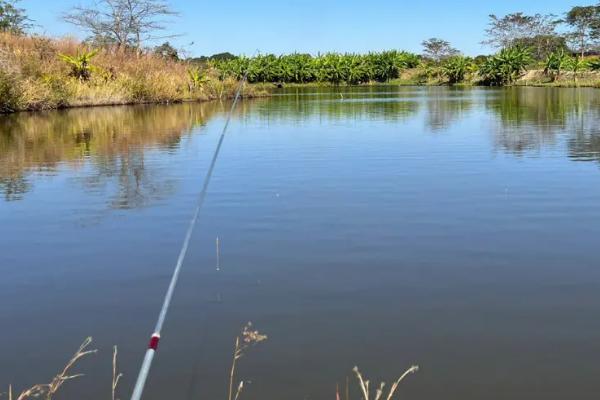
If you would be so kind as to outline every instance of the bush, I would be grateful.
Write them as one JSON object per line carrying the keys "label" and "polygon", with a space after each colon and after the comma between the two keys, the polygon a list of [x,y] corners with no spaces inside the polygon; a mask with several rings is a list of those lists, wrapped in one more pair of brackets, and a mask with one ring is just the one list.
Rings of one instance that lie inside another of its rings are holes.
{"label": "bush", "polygon": [[453,56],[445,61],[442,67],[443,73],[448,79],[450,84],[455,84],[464,81],[467,74],[473,72],[475,67],[471,58],[462,56]]}
{"label": "bush", "polygon": [[11,112],[17,110],[19,107],[19,100],[20,96],[18,84],[14,78],[11,75],[0,69],[0,112]]}
{"label": "bush", "polygon": [[550,53],[547,58],[545,63],[544,74],[552,77],[552,80],[555,80],[559,78],[563,70],[567,68],[572,61],[572,57],[563,50],[565,49],[560,49],[560,50]]}
{"label": "bush", "polygon": [[531,55],[529,50],[523,47],[515,46],[515,47],[504,49],[497,54],[489,57],[479,66],[479,73],[482,83],[492,86],[500,86],[514,83],[526,69],[531,60]]}

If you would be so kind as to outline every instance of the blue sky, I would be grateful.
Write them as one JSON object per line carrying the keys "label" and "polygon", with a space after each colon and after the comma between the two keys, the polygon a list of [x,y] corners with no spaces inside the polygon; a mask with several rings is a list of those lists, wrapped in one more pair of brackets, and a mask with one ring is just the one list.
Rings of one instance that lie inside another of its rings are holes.
{"label": "blue sky", "polygon": [[[170,0],[171,5],[182,14],[171,27],[171,31],[183,35],[173,40],[178,48],[184,48],[191,55],[208,55],[224,51],[240,54],[252,54],[258,49],[263,53],[287,53],[295,51],[313,53],[330,51],[347,52],[363,52],[386,49],[403,49],[420,53],[422,40],[431,37],[441,37],[448,40],[465,54],[472,55],[488,52],[481,44],[489,13],[501,15],[516,11],[563,14],[570,6],[593,4],[595,0],[543,0],[425,0],[374,0],[364,1],[352,0],[338,1],[316,0]],[[41,28],[37,30],[50,35],[70,35],[85,37],[83,33],[60,20],[60,15],[74,5],[89,4],[91,0],[68,0],[60,1],[38,0],[22,0],[21,4]]]}

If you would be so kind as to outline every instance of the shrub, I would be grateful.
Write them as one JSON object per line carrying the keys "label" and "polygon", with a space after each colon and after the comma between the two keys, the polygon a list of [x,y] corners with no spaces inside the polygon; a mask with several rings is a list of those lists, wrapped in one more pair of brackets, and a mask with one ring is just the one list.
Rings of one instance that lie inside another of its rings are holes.
{"label": "shrub", "polygon": [[98,54],[98,50],[91,50],[93,51],[79,53],[75,56],[71,56],[63,54],[59,54],[60,59],[70,65],[72,70],[71,73],[72,76],[85,81],[89,80],[91,76],[91,73],[94,67],[91,64],[91,60]]}
{"label": "shrub", "polygon": [[562,72],[572,61],[572,57],[563,50],[565,49],[560,49],[560,50],[550,53],[547,58],[545,62],[544,74],[551,76],[554,81],[559,78]]}
{"label": "shrub", "polygon": [[0,112],[11,112],[17,110],[19,107],[19,101],[20,95],[19,86],[15,78],[8,73],[0,69]]}
{"label": "shrub", "polygon": [[450,84],[460,83],[460,82],[464,81],[466,76],[470,73],[474,71],[474,65],[472,59],[468,57],[460,56],[453,56],[445,61],[442,67],[444,75],[447,77]]}
{"label": "shrub", "polygon": [[493,86],[500,86],[514,83],[526,69],[531,59],[531,55],[529,50],[523,47],[516,46],[514,47],[501,50],[498,54],[489,57],[479,66],[479,73],[482,83]]}

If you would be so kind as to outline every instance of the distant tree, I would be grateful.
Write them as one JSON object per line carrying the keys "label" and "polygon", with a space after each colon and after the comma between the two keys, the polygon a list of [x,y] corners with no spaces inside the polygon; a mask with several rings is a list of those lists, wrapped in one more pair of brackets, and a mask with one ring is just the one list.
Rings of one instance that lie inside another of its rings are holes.
{"label": "distant tree", "polygon": [[18,34],[22,34],[26,29],[30,27],[29,20],[25,13],[25,9],[18,8],[17,4],[19,0],[0,0],[0,32],[8,32]]}
{"label": "distant tree", "polygon": [[459,51],[452,47],[450,43],[442,39],[436,38],[431,38],[427,40],[422,42],[423,50],[423,56],[434,61],[434,62],[438,63],[448,58],[459,54]]}
{"label": "distant tree", "polygon": [[600,6],[576,6],[566,13],[564,22],[571,27],[572,30],[569,36],[574,45],[575,49],[583,56],[590,49],[592,42],[600,36]]}
{"label": "distant tree", "polygon": [[158,32],[166,30],[164,18],[177,15],[164,0],[98,0],[89,7],[80,6],[76,7],[70,12],[63,15],[64,20],[89,32],[92,38],[101,39],[105,43],[113,42],[118,48],[133,47],[140,50],[144,41],[174,36],[172,35],[158,35]]}
{"label": "distant tree", "polygon": [[528,15],[518,12],[499,17],[493,14],[489,16],[490,20],[486,33],[487,39],[482,43],[498,49],[504,49],[518,45],[528,47],[532,49],[534,58],[543,59],[550,53],[562,47],[560,43],[565,41],[557,34],[556,29],[560,22],[553,14],[545,15],[540,14]]}
{"label": "distant tree", "polygon": [[209,60],[219,61],[228,60],[232,60],[238,58],[238,57],[228,52],[224,52],[222,53],[218,53],[213,55],[209,57]]}
{"label": "distant tree", "polygon": [[533,58],[537,60],[545,60],[549,55],[558,51],[569,51],[569,48],[567,44],[567,38],[559,35],[539,35],[537,36],[520,38],[515,40],[512,44],[531,49]]}
{"label": "distant tree", "polygon": [[166,59],[177,60],[179,59],[178,50],[174,48],[168,41],[154,48],[154,53],[159,56]]}

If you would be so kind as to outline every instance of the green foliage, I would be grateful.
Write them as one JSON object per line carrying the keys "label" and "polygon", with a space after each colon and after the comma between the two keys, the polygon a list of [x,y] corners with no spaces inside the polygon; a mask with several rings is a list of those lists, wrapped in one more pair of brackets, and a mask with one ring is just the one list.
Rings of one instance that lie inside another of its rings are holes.
{"label": "green foliage", "polygon": [[16,6],[17,0],[0,0],[0,32],[9,32],[15,34],[22,34],[26,29],[30,27],[29,20],[26,15],[24,10]]}
{"label": "green foliage", "polygon": [[193,67],[193,68],[188,69],[188,75],[190,79],[190,88],[191,90],[195,90],[199,88],[208,81],[208,77],[206,75],[203,70],[197,67]]}
{"label": "green foliage", "polygon": [[570,57],[567,63],[566,68],[570,71],[576,74],[579,72],[588,68],[588,62],[584,59],[580,57],[576,56],[577,57]]}
{"label": "green foliage", "polygon": [[532,49],[532,55],[535,60],[546,60],[549,55],[560,50],[568,51],[566,37],[555,34],[547,34],[545,35],[541,35],[517,38],[513,41],[514,45],[518,45],[523,47]]}
{"label": "green foliage", "polygon": [[597,59],[588,60],[587,63],[586,62],[588,68],[593,71],[600,71],[600,58],[595,58]]}
{"label": "green foliage", "polygon": [[569,36],[573,45],[583,57],[589,49],[593,41],[600,36],[600,5],[596,5],[592,6],[576,6],[571,8],[566,14],[564,22],[569,25],[572,29]]}
{"label": "green foliage", "polygon": [[556,16],[551,14],[545,15],[541,14],[527,15],[522,12],[516,12],[499,17],[493,14],[489,16],[490,18],[488,27],[486,30],[487,39],[482,43],[501,49],[517,46],[525,47],[531,49],[533,57],[537,60],[543,60],[552,52],[565,47],[565,39],[555,30],[560,21],[556,20]]}
{"label": "green foliage", "polygon": [[525,71],[531,59],[531,55],[529,50],[520,46],[513,47],[501,50],[498,54],[488,57],[486,61],[479,67],[479,73],[482,83],[493,86],[499,86],[511,84]]}
{"label": "green foliage", "polygon": [[475,66],[473,61],[470,57],[458,56],[453,56],[446,60],[443,65],[442,68],[444,75],[447,77],[450,84],[454,84],[459,83],[465,80],[466,76],[475,70]]}
{"label": "green foliage", "polygon": [[562,72],[567,66],[571,61],[571,56],[562,49],[554,52],[549,55],[546,60],[545,65],[544,74],[551,76],[555,80],[559,78]]}
{"label": "green foliage", "polygon": [[271,55],[259,55],[253,58],[243,57],[231,58],[220,60],[212,60],[211,64],[218,70],[221,80],[230,77],[240,80],[247,70],[249,82],[307,83],[318,82],[337,84],[345,83],[350,84],[359,84],[373,81],[380,82],[385,82],[399,77],[402,70],[415,67],[421,62],[417,55],[405,52],[393,51],[377,52],[363,55],[352,54],[327,53],[314,57],[308,54],[301,54],[297,53],[279,56]]}
{"label": "green foliage", "polygon": [[71,75],[81,80],[87,81],[91,76],[92,71],[94,68],[91,64],[91,60],[98,54],[98,50],[91,50],[93,51],[79,53],[75,56],[71,56],[63,54],[59,54],[59,58],[71,66],[72,70]]}

